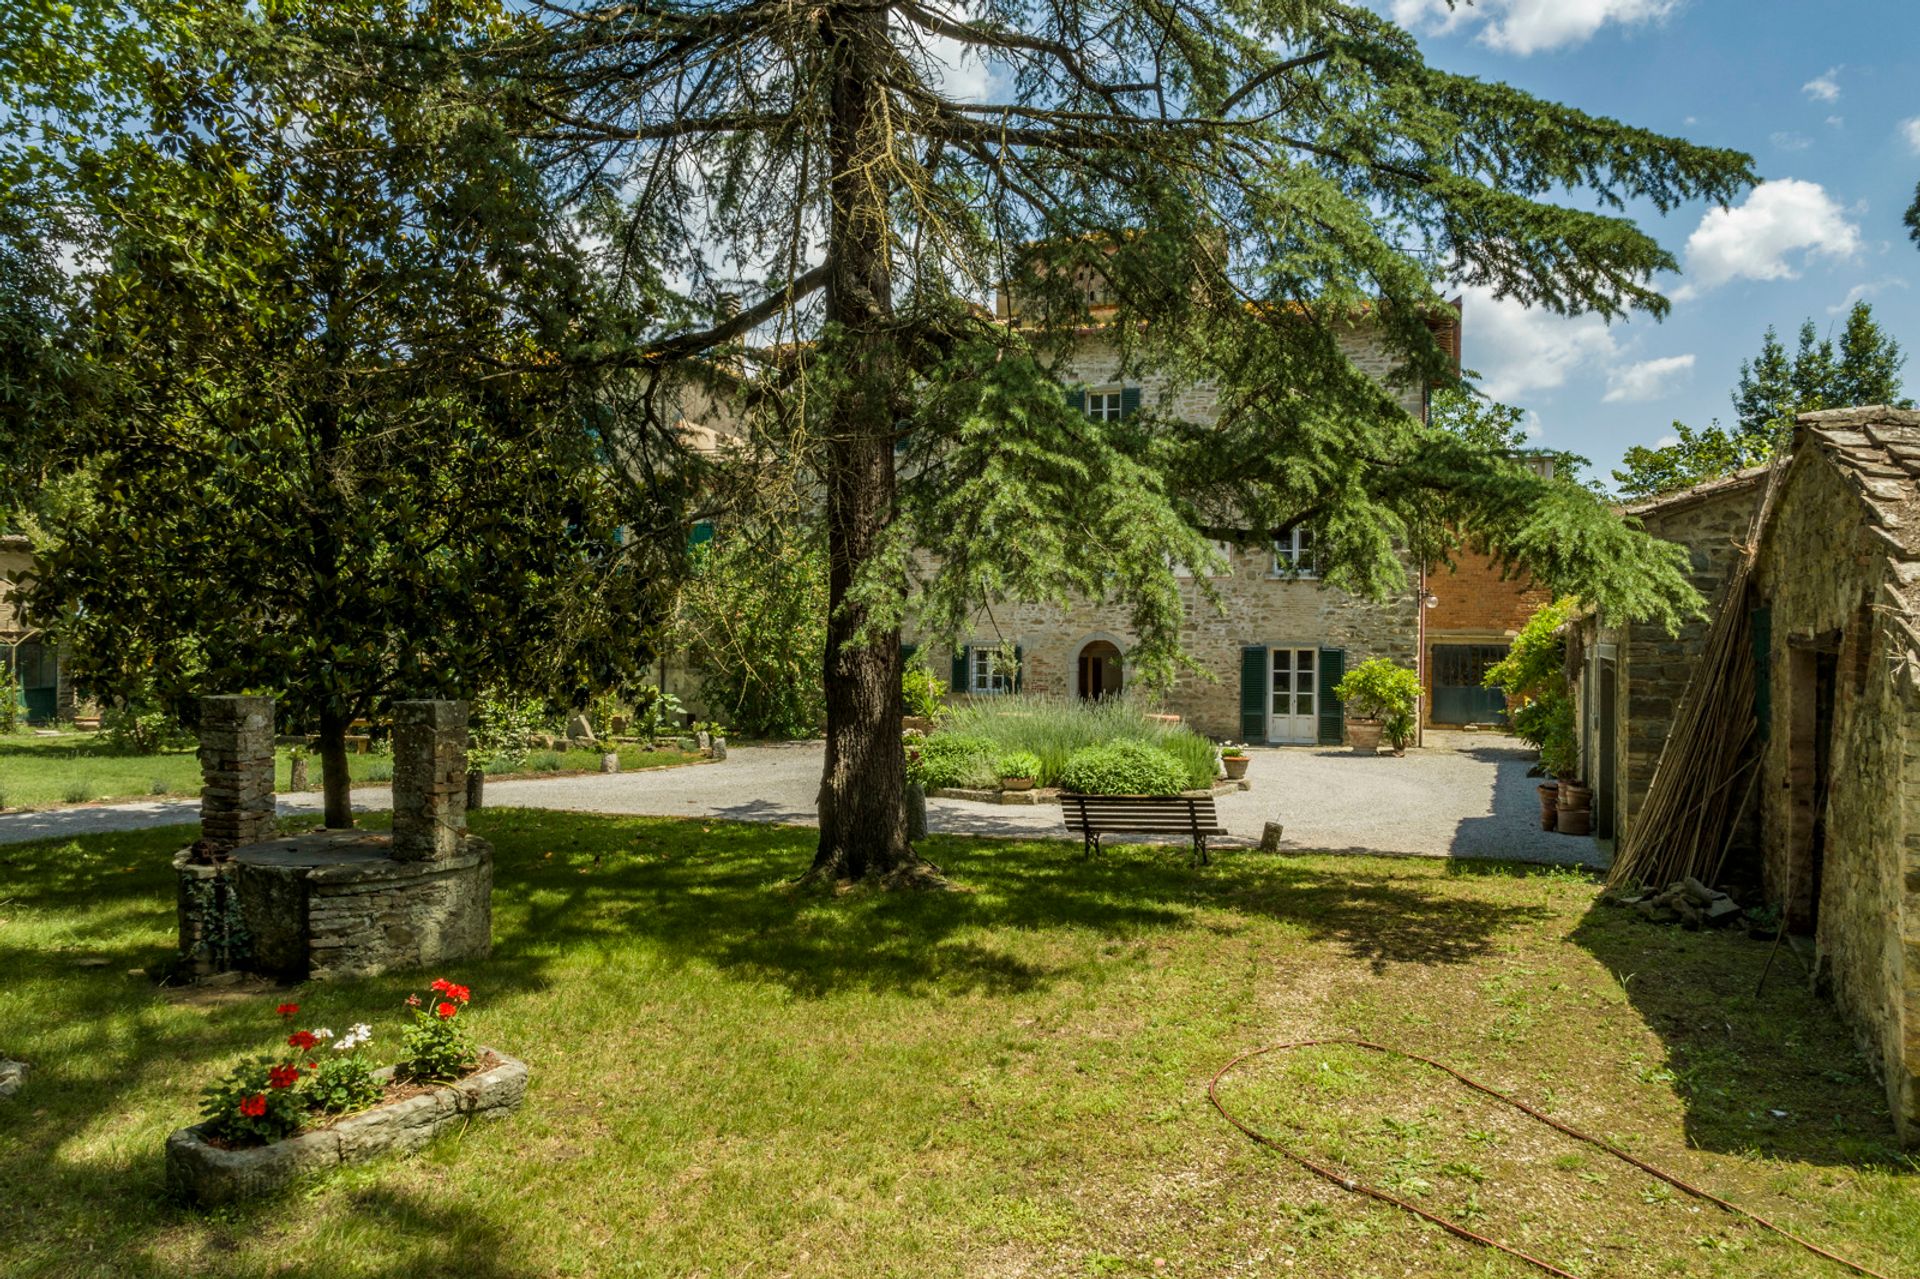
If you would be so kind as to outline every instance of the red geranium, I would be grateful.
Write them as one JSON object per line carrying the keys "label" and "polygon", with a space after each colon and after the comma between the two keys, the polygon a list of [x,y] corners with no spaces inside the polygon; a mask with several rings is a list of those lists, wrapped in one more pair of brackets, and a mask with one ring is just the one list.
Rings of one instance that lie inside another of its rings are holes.
{"label": "red geranium", "polygon": [[452,985],[447,979],[441,978],[436,978],[430,985],[430,989],[436,992],[445,993],[451,991]]}
{"label": "red geranium", "polygon": [[407,1006],[416,1008],[420,1006],[421,1001],[417,994],[409,994],[406,1001]]}
{"label": "red geranium", "polygon": [[449,1019],[455,1016],[458,1010],[455,1004],[448,1002],[440,1002],[436,1008],[436,1014],[443,1019]]}
{"label": "red geranium", "polygon": [[269,1083],[272,1088],[281,1089],[292,1087],[299,1080],[299,1066],[290,1064],[273,1066],[269,1071]]}
{"label": "red geranium", "polygon": [[283,1017],[290,1017],[298,1013],[300,1006],[296,1003],[283,1003],[278,1005],[276,1010],[279,1015]]}
{"label": "red geranium", "polygon": [[449,985],[445,992],[448,998],[463,1004],[468,1002],[470,997],[470,989],[462,985]]}
{"label": "red geranium", "polygon": [[295,1032],[287,1040],[289,1045],[299,1049],[311,1049],[318,1043],[318,1039],[312,1032],[305,1030]]}
{"label": "red geranium", "polygon": [[256,1118],[264,1115],[267,1105],[267,1098],[262,1094],[254,1094],[244,1098],[239,1102],[238,1109],[240,1114],[245,1117]]}

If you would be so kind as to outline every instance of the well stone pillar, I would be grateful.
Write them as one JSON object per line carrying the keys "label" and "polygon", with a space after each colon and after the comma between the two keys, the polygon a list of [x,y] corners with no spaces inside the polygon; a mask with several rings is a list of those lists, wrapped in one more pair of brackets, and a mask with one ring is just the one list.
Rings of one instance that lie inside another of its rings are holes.
{"label": "well stone pillar", "polygon": [[468,704],[464,701],[420,700],[393,704],[393,746],[394,750],[392,854],[397,861],[418,861],[450,858],[459,853],[466,834]]}
{"label": "well stone pillar", "polygon": [[268,696],[222,695],[200,698],[199,757],[203,772],[200,856],[206,860],[222,860],[236,848],[272,838],[275,820],[273,702]]}

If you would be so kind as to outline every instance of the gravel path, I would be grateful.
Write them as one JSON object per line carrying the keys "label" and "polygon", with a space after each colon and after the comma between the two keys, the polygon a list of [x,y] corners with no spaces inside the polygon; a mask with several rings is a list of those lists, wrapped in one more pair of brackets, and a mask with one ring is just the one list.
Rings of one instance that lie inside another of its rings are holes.
{"label": "gravel path", "polygon": [[[1253,789],[1220,797],[1217,810],[1235,842],[1256,843],[1267,820],[1283,823],[1285,846],[1298,849],[1604,865],[1604,854],[1594,841],[1539,831],[1534,780],[1526,776],[1532,755],[1513,738],[1494,734],[1428,733],[1427,745],[1402,757],[1354,755],[1343,750],[1303,748],[1254,749],[1248,775]],[[489,782],[485,793],[489,805],[606,813],[682,816],[799,824],[813,823],[823,747],[809,742],[733,749],[727,762],[623,773]],[[0,843],[191,823],[198,819],[197,799],[90,805],[0,816]],[[1058,806],[1001,806],[951,800],[929,802],[929,826],[940,833],[1064,837]],[[280,796],[281,816],[319,813],[317,793]],[[384,786],[355,790],[356,810],[385,809],[390,799]]]}

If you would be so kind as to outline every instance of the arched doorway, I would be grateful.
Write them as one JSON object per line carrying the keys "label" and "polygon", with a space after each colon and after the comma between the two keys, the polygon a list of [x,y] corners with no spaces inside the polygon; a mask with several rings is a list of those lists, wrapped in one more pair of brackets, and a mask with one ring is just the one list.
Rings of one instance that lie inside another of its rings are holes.
{"label": "arched doorway", "polygon": [[1123,667],[1121,651],[1117,645],[1108,640],[1091,640],[1081,648],[1078,659],[1076,691],[1081,698],[1091,700],[1121,695],[1123,680]]}

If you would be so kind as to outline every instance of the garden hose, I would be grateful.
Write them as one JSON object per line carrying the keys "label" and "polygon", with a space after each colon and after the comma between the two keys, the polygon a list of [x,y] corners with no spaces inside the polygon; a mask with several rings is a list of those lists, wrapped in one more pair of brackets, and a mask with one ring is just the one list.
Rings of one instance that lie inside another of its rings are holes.
{"label": "garden hose", "polygon": [[1434,1214],[1392,1194],[1309,1159],[1235,1116],[1221,1101],[1218,1089],[1223,1078],[1245,1063],[1265,1055],[1316,1046],[1349,1046],[1417,1062],[1443,1072],[1470,1088],[1503,1103],[1564,1134],[1591,1145],[1689,1195],[1709,1202],[1729,1213],[1744,1218],[1822,1258],[1870,1279],[1891,1279],[1887,1275],[1825,1249],[1759,1215],[1694,1186],[1602,1140],[1551,1117],[1430,1057],[1356,1038],[1337,1037],[1276,1043],[1240,1054],[1216,1072],[1208,1086],[1208,1098],[1222,1117],[1255,1143],[1276,1152],[1350,1193],[1361,1194],[1411,1213],[1469,1242],[1505,1253],[1560,1279],[1580,1279],[1576,1275],[1511,1245],[1481,1235],[1460,1224]]}

